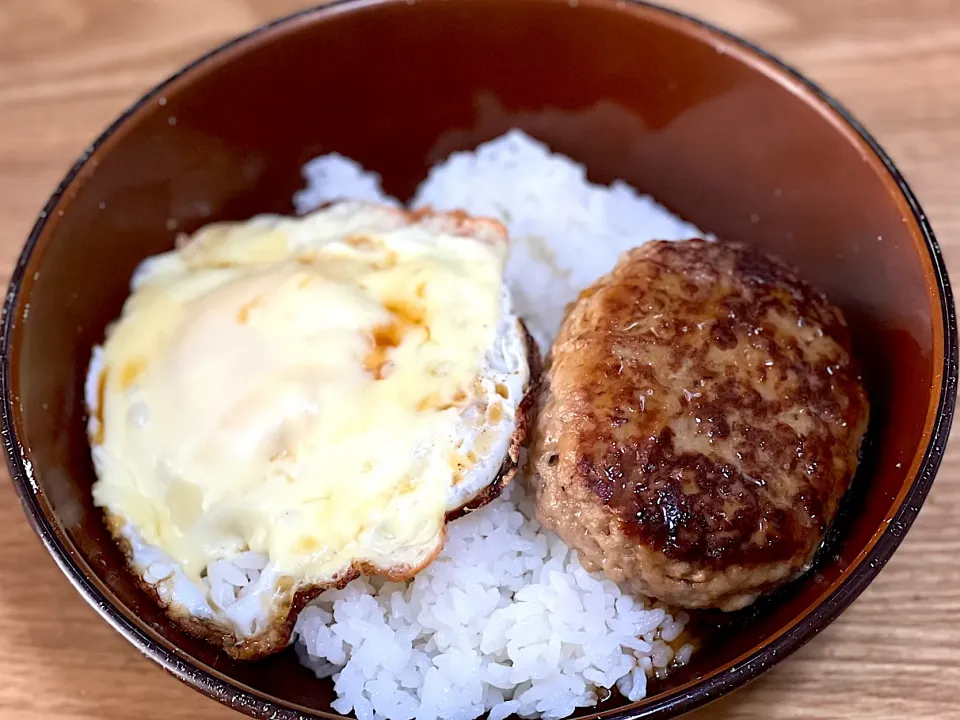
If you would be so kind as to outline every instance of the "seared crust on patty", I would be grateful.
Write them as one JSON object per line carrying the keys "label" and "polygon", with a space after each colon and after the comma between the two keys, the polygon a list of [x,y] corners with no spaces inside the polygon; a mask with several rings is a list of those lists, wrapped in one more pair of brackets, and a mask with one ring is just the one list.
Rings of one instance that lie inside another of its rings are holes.
{"label": "seared crust on patty", "polygon": [[782,263],[735,244],[692,240],[650,243],[625,254],[613,271],[589,289],[571,307],[552,351],[533,439],[538,519],[578,550],[585,565],[628,585],[634,591],[689,608],[714,607],[733,611],[806,570],[857,468],[859,446],[867,425],[868,405],[842,313]]}

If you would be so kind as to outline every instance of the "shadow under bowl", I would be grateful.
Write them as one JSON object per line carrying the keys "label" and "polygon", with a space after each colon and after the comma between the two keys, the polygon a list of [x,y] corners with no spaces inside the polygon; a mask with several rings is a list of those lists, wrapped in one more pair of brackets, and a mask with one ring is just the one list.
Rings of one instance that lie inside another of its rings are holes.
{"label": "shadow under bowl", "polygon": [[339,152],[382,174],[386,191],[407,198],[435,161],[518,127],[587,166],[592,181],[624,180],[705,230],[782,256],[841,306],[849,320],[874,410],[863,465],[840,518],[812,573],[743,613],[698,617],[704,643],[692,662],[635,705],[618,698],[578,714],[652,719],[690,710],[742,685],[816,635],[862,591],[894,551],[920,508],[943,454],[955,400],[957,353],[954,307],[943,262],[923,213],[895,167],[865,130],[823,92],[761,50],[691,18],[643,3],[608,0],[355,0],[300,13],[233,41],[178,73],[131,108],[86,151],[43,210],[14,272],[2,328],[2,419],[7,456],[26,513],[63,572],[104,618],[146,654],[200,691],[249,715],[282,719],[338,716],[330,710],[332,688],[298,664],[292,650],[256,664],[237,662],[177,630],[133,581],[90,499],[93,474],[84,428],[83,382],[91,350],[120,311],[132,271],[143,257],[171,248],[177,234],[217,220],[243,219],[260,212],[290,213],[303,162],[322,153]]}

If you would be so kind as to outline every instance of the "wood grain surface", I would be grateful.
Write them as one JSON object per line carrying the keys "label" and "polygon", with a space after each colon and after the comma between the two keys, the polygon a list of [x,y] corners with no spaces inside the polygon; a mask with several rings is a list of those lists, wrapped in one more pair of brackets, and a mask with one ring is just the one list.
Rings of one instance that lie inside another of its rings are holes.
{"label": "wood grain surface", "polygon": [[[100,130],[140,94],[190,59],[231,36],[308,4],[302,0],[0,0],[0,278],[4,284],[37,212],[73,160]],[[928,212],[955,278],[960,278],[960,0],[675,0],[673,4],[752,38],[807,73],[847,105],[873,131],[907,176]],[[749,687],[689,717],[728,720],[860,718],[868,720],[960,717],[960,445],[953,443],[917,523],[892,561],[854,606],[817,639]],[[26,522],[9,482],[0,482],[0,717],[22,720],[45,718],[122,720],[163,718],[227,720],[240,717],[173,680],[100,620],[61,575]]]}

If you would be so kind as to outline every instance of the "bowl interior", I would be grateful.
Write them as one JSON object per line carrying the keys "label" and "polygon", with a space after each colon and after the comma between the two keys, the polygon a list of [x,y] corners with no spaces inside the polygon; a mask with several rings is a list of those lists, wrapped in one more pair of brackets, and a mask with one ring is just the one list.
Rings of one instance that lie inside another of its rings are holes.
{"label": "bowl interior", "polygon": [[241,219],[260,212],[292,212],[291,196],[301,185],[300,166],[314,156],[336,150],[383,174],[386,191],[406,198],[435,161],[517,126],[587,166],[593,181],[625,180],[707,231],[776,253],[795,265],[843,308],[849,319],[870,392],[873,414],[863,466],[837,530],[814,572],[744,614],[698,618],[705,640],[690,667],[667,681],[644,709],[661,710],[673,691],[721,669],[785,631],[813,634],[812,610],[860,563],[895,514],[914,479],[933,426],[941,391],[944,345],[943,320],[933,265],[912,211],[882,164],[863,140],[804,86],[734,42],[688,21],[650,7],[592,0],[569,4],[552,0],[403,0],[342,5],[299,17],[238,43],[173,80],[138,107],[96,149],[52,206],[26,264],[12,316],[8,361],[15,439],[33,470],[29,502],[89,585],[151,644],[262,694],[318,711],[328,711],[332,688],[300,667],[291,651],[257,664],[237,663],[177,631],[131,581],[89,498],[94,477],[84,432],[83,380],[92,347],[121,308],[132,269],[144,256],[171,248],[176,235],[214,220]]}

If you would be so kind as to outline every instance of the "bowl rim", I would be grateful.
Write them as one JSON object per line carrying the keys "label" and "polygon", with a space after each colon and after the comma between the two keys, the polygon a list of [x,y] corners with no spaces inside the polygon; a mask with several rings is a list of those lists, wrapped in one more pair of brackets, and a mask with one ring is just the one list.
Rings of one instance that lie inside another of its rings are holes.
{"label": "bowl rim", "polygon": [[[884,531],[873,537],[866,551],[810,609],[758,646],[706,676],[694,678],[678,687],[626,706],[602,711],[593,717],[620,720],[672,717],[699,708],[746,684],[814,638],[860,595],[891,557],[920,511],[944,455],[955,409],[958,372],[957,322],[953,296],[943,257],[927,217],[902,174],[881,146],[848,109],[799,71],[751,41],[693,15],[645,0],[578,0],[584,4],[599,5],[646,14],[651,20],[714,43],[718,52],[736,52],[740,60],[779,84],[807,94],[810,107],[832,116],[839,129],[850,130],[882,166],[912,214],[930,259],[942,315],[943,355],[941,387],[930,435],[913,479]],[[144,94],[115,119],[78,158],[42,208],[14,268],[0,320],[0,408],[4,448],[12,480],[28,520],[65,576],[92,607],[134,646],[179,679],[213,699],[254,717],[296,720],[319,717],[334,719],[343,717],[276,698],[231,679],[210,666],[189,660],[181,650],[126,615],[88,576],[86,563],[74,553],[65,534],[48,516],[39,498],[30,463],[15,431],[15,402],[10,379],[10,355],[15,313],[28,263],[52,212],[92,157],[134,114],[177,81],[206,64],[274,30],[304,22],[318,22],[334,14],[412,0],[336,0],[279,17],[224,42],[185,65]],[[558,4],[575,4],[575,0],[553,0]]]}

